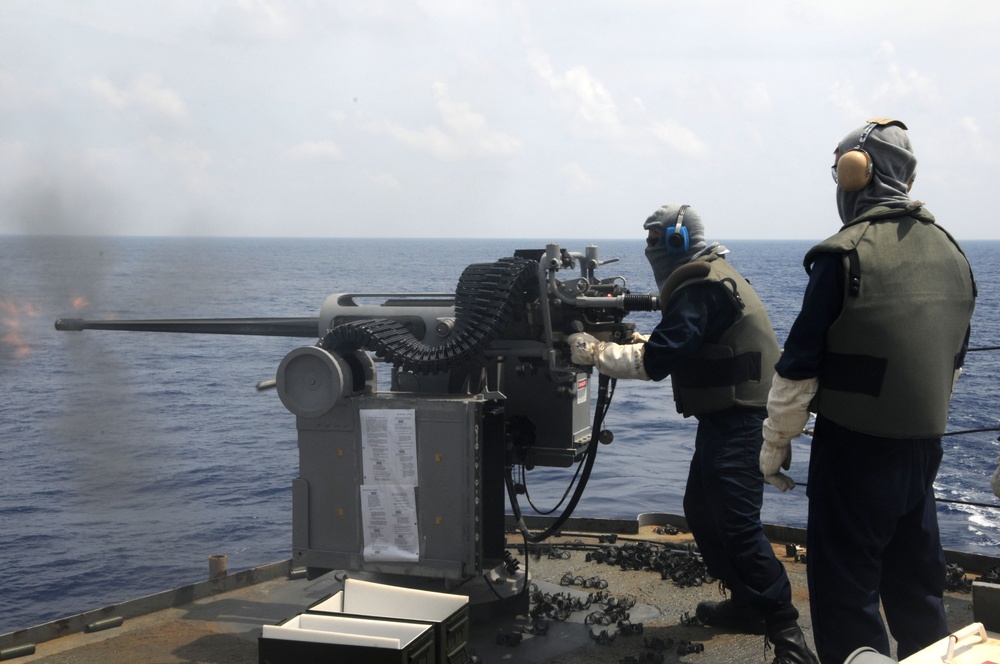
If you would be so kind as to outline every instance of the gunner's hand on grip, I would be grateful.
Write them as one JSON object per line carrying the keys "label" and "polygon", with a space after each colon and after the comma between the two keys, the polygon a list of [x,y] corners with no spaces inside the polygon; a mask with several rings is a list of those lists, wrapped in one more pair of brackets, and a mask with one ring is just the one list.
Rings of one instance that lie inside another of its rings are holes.
{"label": "gunner's hand on grip", "polygon": [[614,378],[632,378],[644,380],[650,380],[645,370],[643,361],[645,348],[643,344],[631,344],[625,345],[601,341],[586,333],[575,333],[568,337],[572,362],[584,366],[593,365],[601,374]]}
{"label": "gunner's hand on grip", "polygon": [[641,344],[646,343],[649,339],[650,335],[637,332],[633,330],[631,336],[624,342],[630,344]]}
{"label": "gunner's hand on grip", "polygon": [[580,332],[572,334],[567,338],[571,353],[571,359],[573,363],[583,366],[591,366],[595,364],[594,353],[597,347],[600,342],[596,338],[589,334]]}

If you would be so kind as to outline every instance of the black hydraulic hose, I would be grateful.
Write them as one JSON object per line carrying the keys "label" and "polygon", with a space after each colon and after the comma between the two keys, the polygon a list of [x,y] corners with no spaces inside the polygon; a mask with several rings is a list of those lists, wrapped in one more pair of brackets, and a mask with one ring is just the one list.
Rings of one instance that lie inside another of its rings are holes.
{"label": "black hydraulic hose", "polygon": [[600,373],[598,395],[591,437],[583,464],[583,470],[576,488],[565,510],[542,533],[530,534],[524,521],[517,501],[511,466],[506,469],[505,480],[514,518],[526,542],[539,543],[556,533],[571,516],[582,495],[592,470],[596,457],[601,429],[610,402],[609,383],[613,392],[614,382],[607,376]]}
{"label": "black hydraulic hose", "polygon": [[583,464],[578,464],[573,476],[568,484],[564,493],[557,504],[547,510],[543,510],[534,504],[527,489],[527,485],[525,469],[523,465],[521,466],[520,473],[521,486],[524,486],[525,497],[528,503],[537,514],[545,516],[556,512],[570,495],[583,467]]}

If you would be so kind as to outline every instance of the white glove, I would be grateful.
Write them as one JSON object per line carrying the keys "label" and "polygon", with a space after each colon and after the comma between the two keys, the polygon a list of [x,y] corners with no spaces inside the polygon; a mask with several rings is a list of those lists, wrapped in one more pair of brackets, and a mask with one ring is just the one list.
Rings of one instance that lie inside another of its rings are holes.
{"label": "white glove", "polygon": [[646,343],[649,339],[649,335],[643,334],[633,331],[631,336],[624,343],[631,344],[641,344]]}
{"label": "white glove", "polygon": [[788,471],[790,467],[792,452],[789,440],[784,446],[770,444],[766,440],[762,446],[759,458],[760,469],[764,475],[764,480],[784,492],[795,487],[795,481],[779,471],[780,467]]}
{"label": "white glove", "polygon": [[568,341],[571,351],[571,359],[576,364],[585,366],[592,365],[602,374],[615,378],[635,378],[643,380],[650,380],[644,368],[643,360],[645,348],[644,344],[620,344],[600,341],[591,335],[584,333],[576,333],[569,336]]}
{"label": "white glove", "polygon": [[787,379],[775,374],[768,397],[767,407],[768,415],[763,424],[763,436],[764,440],[759,457],[760,468],[765,480],[783,492],[795,488],[795,481],[780,472],[780,468],[789,469],[791,460],[791,440],[801,434],[809,418],[808,407],[818,389],[818,378],[813,378],[797,381]]}
{"label": "white glove", "polygon": [[998,466],[992,477],[991,485],[993,492],[996,497],[1000,498],[1000,458],[998,458]]}

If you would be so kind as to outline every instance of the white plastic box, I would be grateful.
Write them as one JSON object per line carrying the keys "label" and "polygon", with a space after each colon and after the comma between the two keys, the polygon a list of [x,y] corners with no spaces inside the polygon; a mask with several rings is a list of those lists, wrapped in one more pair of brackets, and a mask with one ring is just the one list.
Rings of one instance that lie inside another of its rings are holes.
{"label": "white plastic box", "polygon": [[434,631],[436,664],[466,664],[469,658],[467,648],[469,636],[469,600],[467,596],[419,590],[346,578],[343,590],[308,607],[307,614],[335,615],[432,624]]}
{"label": "white plastic box", "polygon": [[327,664],[331,662],[363,662],[367,664],[433,664],[435,647],[432,625],[314,614],[300,614],[277,625],[264,625],[258,643],[258,664]]}
{"label": "white plastic box", "polygon": [[900,664],[1000,664],[1000,635],[986,630],[982,623],[976,622],[962,629],[901,660]]}

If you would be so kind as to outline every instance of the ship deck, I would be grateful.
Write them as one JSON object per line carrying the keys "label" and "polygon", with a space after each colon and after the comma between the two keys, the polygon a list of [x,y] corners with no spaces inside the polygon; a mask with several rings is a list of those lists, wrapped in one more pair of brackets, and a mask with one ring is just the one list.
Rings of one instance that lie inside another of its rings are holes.
{"label": "ship deck", "polygon": [[[629,611],[630,628],[620,634],[614,624],[607,627],[585,623],[593,609],[573,611],[565,620],[548,620],[545,635],[521,632],[530,619],[499,610],[489,618],[473,604],[468,646],[486,664],[505,662],[577,664],[656,661],[653,646],[662,648],[663,661],[726,664],[733,662],[771,662],[774,653],[766,649],[763,637],[693,624],[688,621],[700,600],[722,598],[717,583],[683,587],[651,570],[628,570],[593,559],[593,551],[642,541],[676,549],[694,543],[689,533],[657,534],[657,525],[628,521],[598,522],[573,520],[560,536],[551,538],[538,550],[525,551],[519,534],[508,534],[508,547],[539,593],[586,598],[593,590],[564,582],[570,578],[606,580],[608,596],[636,601]],[[329,573],[312,580],[291,569],[290,560],[71,617],[6,635],[0,635],[0,658],[24,664],[110,664],[142,662],[161,664],[244,664],[258,661],[258,639],[263,625],[282,622],[342,588],[343,574]],[[805,571],[801,530],[769,527],[769,537],[793,584],[793,600],[801,614],[800,623],[810,644],[812,639]],[[946,597],[950,626],[954,631],[974,622],[970,592],[949,592]],[[978,567],[996,563],[996,559],[958,556],[972,579]],[[604,629],[612,639],[594,640]]]}

